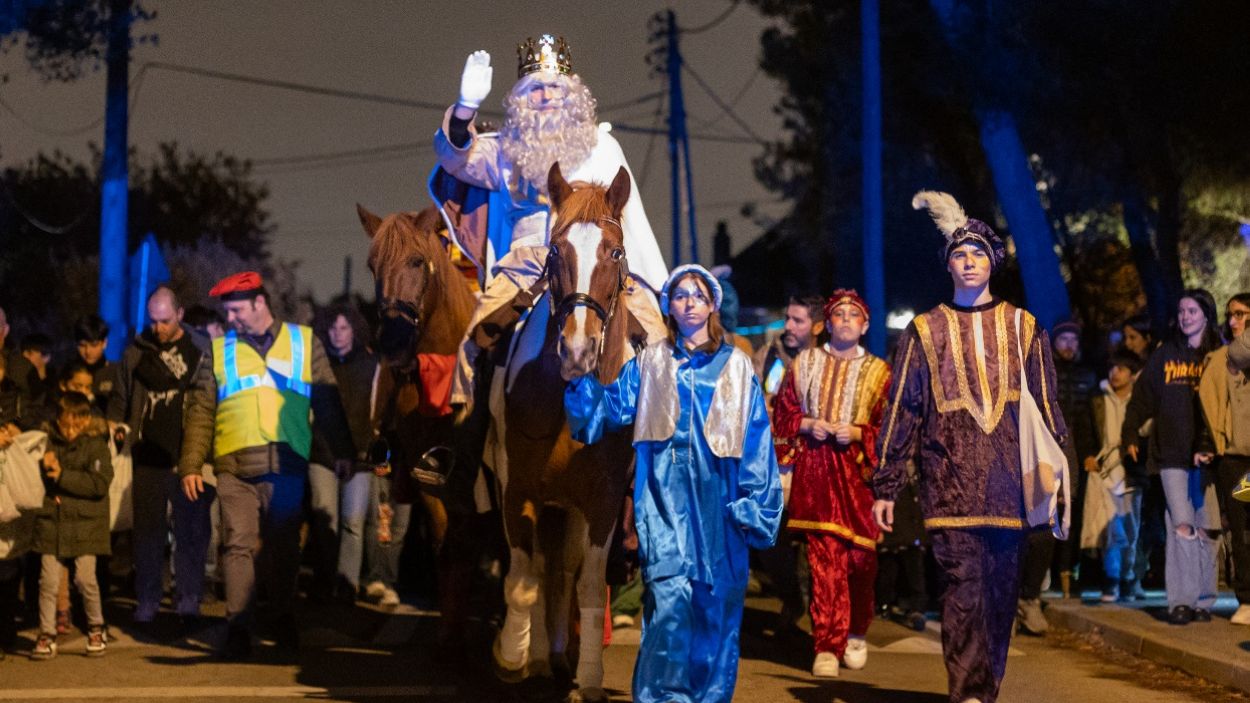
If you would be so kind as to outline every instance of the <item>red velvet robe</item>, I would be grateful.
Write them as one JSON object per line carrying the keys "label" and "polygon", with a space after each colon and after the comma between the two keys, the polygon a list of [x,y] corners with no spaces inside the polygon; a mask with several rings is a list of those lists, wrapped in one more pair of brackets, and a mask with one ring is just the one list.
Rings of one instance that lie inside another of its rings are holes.
{"label": "red velvet robe", "polygon": [[[876,451],[877,436],[883,419],[891,373],[889,366],[881,359],[865,352],[855,359],[838,359],[822,347],[802,351],[792,365],[775,400],[774,411],[774,431],[777,437],[795,437],[801,446],[795,464],[787,525],[790,529],[833,534],[862,549],[874,551],[880,533],[872,517],[873,495],[868,481],[877,462]],[[832,438],[822,442],[798,431],[803,417],[813,417],[834,423],[850,422],[860,429],[863,440],[842,446]]]}

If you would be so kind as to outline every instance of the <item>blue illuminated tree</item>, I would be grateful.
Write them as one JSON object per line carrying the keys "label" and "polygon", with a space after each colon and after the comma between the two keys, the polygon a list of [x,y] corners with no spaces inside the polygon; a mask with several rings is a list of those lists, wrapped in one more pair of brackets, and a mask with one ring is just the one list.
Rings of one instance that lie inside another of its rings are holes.
{"label": "blue illuminated tree", "polygon": [[[107,71],[104,153],[101,169],[99,313],[110,326],[109,355],[117,358],[124,348],[128,333],[125,309],[128,205],[127,136],[129,54],[131,46],[131,24],[153,18],[155,13],[144,10],[136,0],[10,0],[0,13],[0,39],[7,50],[15,47],[22,36],[25,54],[32,67],[47,80],[75,80],[87,70],[98,70],[103,63]],[[154,41],[155,37],[143,36],[139,41]]]}

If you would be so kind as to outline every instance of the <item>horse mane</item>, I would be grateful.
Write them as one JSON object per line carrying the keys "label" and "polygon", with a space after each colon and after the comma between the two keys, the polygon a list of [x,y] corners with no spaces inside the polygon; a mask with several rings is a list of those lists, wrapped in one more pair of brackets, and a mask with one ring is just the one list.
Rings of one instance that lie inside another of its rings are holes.
{"label": "horse mane", "polygon": [[422,316],[426,326],[415,351],[419,353],[455,354],[466,329],[476,302],[468,283],[452,263],[442,236],[443,221],[436,208],[431,207],[418,212],[400,212],[387,216],[372,239],[369,251],[369,265],[377,273],[379,269],[378,263],[401,261],[415,252],[434,264],[434,277],[425,293],[425,300],[421,302]]}
{"label": "horse mane", "polygon": [[600,219],[613,216],[606,197],[607,188],[599,184],[576,182],[572,193],[560,205],[557,212],[557,225],[560,230],[566,229],[566,225],[581,223],[597,223]]}

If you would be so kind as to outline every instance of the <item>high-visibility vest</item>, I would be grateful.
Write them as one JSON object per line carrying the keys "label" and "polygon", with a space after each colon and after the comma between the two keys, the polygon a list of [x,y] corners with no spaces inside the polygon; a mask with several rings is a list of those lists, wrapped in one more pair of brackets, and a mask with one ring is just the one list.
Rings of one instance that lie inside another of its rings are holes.
{"label": "high-visibility vest", "polygon": [[218,391],[218,403],[215,421],[215,454],[223,457],[241,449],[264,446],[276,442],[286,443],[302,457],[308,458],[311,446],[310,402],[312,386],[312,329],[306,326],[287,323],[282,325],[268,353],[263,359],[251,345],[238,343],[237,334],[232,330],[213,341],[214,372]]}

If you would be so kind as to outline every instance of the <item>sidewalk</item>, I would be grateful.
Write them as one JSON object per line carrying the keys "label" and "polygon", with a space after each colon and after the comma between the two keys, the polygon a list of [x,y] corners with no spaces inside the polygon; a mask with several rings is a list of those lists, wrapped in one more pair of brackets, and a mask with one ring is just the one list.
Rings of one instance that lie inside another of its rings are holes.
{"label": "sidewalk", "polygon": [[1213,611],[1214,619],[1208,623],[1192,623],[1186,626],[1171,626],[1166,621],[1166,602],[1159,591],[1147,599],[1131,603],[1104,604],[1097,601],[1097,594],[1089,593],[1092,599],[1049,599],[1045,614],[1052,625],[1079,633],[1097,632],[1108,645],[1164,665],[1171,666],[1216,683],[1250,693],[1250,627],[1233,625],[1227,620],[1238,604],[1229,594],[1223,594]]}

